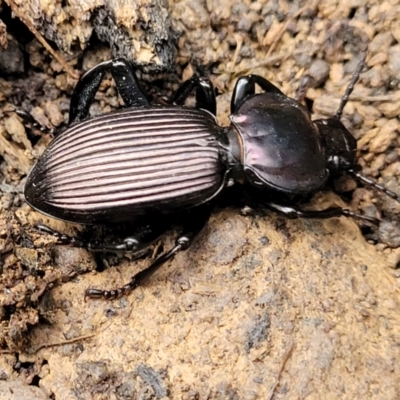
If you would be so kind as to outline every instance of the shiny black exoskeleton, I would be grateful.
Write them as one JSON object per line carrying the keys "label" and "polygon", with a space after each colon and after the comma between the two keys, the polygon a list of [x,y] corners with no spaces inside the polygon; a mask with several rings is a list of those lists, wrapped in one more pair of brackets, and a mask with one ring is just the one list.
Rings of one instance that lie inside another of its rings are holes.
{"label": "shiny black exoskeleton", "polygon": [[[76,87],[71,100],[69,121],[70,127],[54,139],[28,176],[25,188],[25,198],[32,207],[45,214],[67,221],[86,224],[115,224],[128,221],[147,226],[144,230],[116,244],[85,242],[61,234],[42,226],[42,230],[57,236],[61,242],[86,247],[93,251],[141,251],[178,221],[183,229],[174,247],[157,258],[148,268],[134,276],[131,282],[119,289],[108,291],[88,289],[85,296],[96,298],[115,298],[132,290],[178,252],[187,248],[206,223],[216,198],[227,187],[239,182],[250,193],[255,193],[265,206],[290,217],[325,218],[342,215],[356,217],[376,224],[377,219],[360,215],[339,207],[316,211],[302,210],[292,199],[310,195],[325,185],[329,177],[345,170],[357,178],[376,187],[397,200],[398,196],[359,174],[356,159],[356,141],[340,121],[340,116],[363,66],[362,62],[352,80],[335,117],[313,121],[308,110],[298,102],[286,96],[266,79],[256,75],[243,76],[236,83],[231,102],[231,125],[224,129],[215,122],[216,102],[213,86],[207,79],[195,77],[181,85],[171,106],[151,105],[141,89],[126,59],[116,59],[99,64],[82,76]],[[89,108],[106,71],[112,71],[119,93],[128,108],[86,120]],[[183,106],[186,99],[194,90],[196,94],[197,107],[193,109]],[[256,94],[256,84],[264,92]]]}

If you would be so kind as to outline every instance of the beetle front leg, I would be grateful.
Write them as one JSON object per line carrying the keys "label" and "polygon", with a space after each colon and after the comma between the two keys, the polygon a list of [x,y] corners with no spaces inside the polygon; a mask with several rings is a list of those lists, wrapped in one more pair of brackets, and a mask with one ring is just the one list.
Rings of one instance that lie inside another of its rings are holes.
{"label": "beetle front leg", "polygon": [[307,218],[326,219],[334,217],[343,216],[350,217],[361,220],[369,222],[376,225],[379,225],[379,219],[362,215],[340,207],[330,207],[326,209],[322,210],[303,210],[298,207],[293,206],[281,205],[275,203],[267,202],[266,206],[276,212],[284,215],[290,218]]}
{"label": "beetle front leg", "polygon": [[179,252],[187,249],[192,243],[196,237],[202,230],[209,219],[210,211],[207,207],[207,210],[203,212],[199,212],[190,223],[185,224],[181,235],[176,239],[174,247],[160,255],[151,265],[133,276],[130,282],[119,288],[110,290],[92,289],[86,289],[84,297],[86,298],[101,299],[109,300],[118,298],[131,292],[145,281],[151,276],[167,261],[171,259]]}

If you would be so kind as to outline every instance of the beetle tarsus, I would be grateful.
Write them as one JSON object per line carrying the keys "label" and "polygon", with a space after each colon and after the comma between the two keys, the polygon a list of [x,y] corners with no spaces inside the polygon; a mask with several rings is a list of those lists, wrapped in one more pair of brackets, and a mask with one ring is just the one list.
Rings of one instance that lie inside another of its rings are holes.
{"label": "beetle tarsus", "polygon": [[313,81],[313,78],[309,75],[305,75],[301,78],[300,83],[295,98],[295,100],[301,103],[303,102],[306,96],[307,91],[311,85]]}
{"label": "beetle tarsus", "polygon": [[40,233],[47,234],[57,238],[58,244],[69,245],[73,247],[86,247],[86,243],[81,239],[77,237],[67,235],[51,228],[46,225],[42,224],[37,224],[34,228]]}
{"label": "beetle tarsus", "polygon": [[86,302],[88,298],[93,299],[113,300],[124,296],[132,292],[139,284],[135,281],[135,277],[133,277],[131,281],[127,284],[120,288],[111,290],[104,290],[92,288],[87,289],[84,294],[84,301]]}
{"label": "beetle tarsus", "polygon": [[183,249],[183,245],[177,245],[168,252],[164,253],[155,260],[150,266],[134,275],[130,282],[126,284],[120,288],[109,290],[91,289],[87,289],[84,296],[86,301],[87,298],[109,300],[116,299],[131,292],[135,289],[145,281],[159,269],[165,262],[174,257],[175,254]]}
{"label": "beetle tarsus", "polygon": [[36,120],[29,112],[23,109],[13,106],[13,108],[15,112],[25,123],[27,125],[35,129],[36,129],[45,134],[53,134],[54,129],[41,124],[41,123]]}

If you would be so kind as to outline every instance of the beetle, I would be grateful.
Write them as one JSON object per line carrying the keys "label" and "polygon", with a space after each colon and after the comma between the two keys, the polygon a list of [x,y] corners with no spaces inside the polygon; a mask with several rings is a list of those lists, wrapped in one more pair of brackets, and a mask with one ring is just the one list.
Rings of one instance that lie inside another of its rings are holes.
{"label": "beetle", "polygon": [[[297,101],[286,96],[272,83],[258,75],[250,75],[239,78],[234,89],[231,101],[230,127],[220,127],[216,121],[216,101],[214,88],[208,79],[195,76],[182,84],[178,90],[172,105],[154,105],[149,102],[127,60],[120,58],[100,63],[82,76],[75,87],[70,104],[69,127],[55,137],[28,175],[24,191],[26,201],[39,212],[66,221],[84,224],[117,224],[128,221],[135,225],[146,226],[140,232],[117,243],[87,242],[61,234],[42,225],[41,230],[58,237],[60,242],[77,246],[84,246],[93,251],[112,252],[116,251],[140,252],[178,221],[182,228],[174,247],[163,253],[147,268],[135,275],[130,282],[121,288],[110,290],[88,289],[84,297],[113,299],[130,292],[156,271],[162,264],[180,251],[187,249],[206,223],[218,197],[229,186],[240,183],[246,192],[259,199],[268,208],[292,218],[328,218],[336,216],[349,216],[378,224],[377,218],[361,215],[340,207],[331,207],[324,210],[303,210],[299,205],[299,199],[306,199],[326,185],[328,178],[344,171],[363,182],[373,186],[399,201],[396,194],[360,174],[356,156],[356,140],[340,120],[343,109],[365,64],[364,59],[359,63],[335,116],[331,118],[312,120],[310,112]],[[126,108],[88,119],[89,108],[106,71],[111,72]],[[185,100],[195,92],[196,107],[184,107]],[[262,89],[262,93],[256,93],[256,84]]]}

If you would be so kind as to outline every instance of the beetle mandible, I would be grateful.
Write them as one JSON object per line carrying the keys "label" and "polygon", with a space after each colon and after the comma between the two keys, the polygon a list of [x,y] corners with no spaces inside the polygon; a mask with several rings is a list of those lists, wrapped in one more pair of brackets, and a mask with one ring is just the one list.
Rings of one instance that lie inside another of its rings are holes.
{"label": "beetle mandible", "polygon": [[[208,79],[195,76],[181,85],[172,105],[152,105],[141,89],[128,61],[120,58],[100,63],[82,76],[76,86],[70,102],[69,127],[55,137],[28,175],[24,191],[27,202],[41,213],[66,221],[84,224],[115,224],[125,221],[148,224],[146,229],[117,243],[84,242],[41,226],[41,230],[57,236],[61,243],[84,246],[93,251],[119,251],[140,252],[169,229],[174,221],[180,221],[182,230],[173,247],[159,256],[149,267],[138,273],[123,287],[112,290],[87,289],[85,297],[111,299],[129,293],[178,252],[187,249],[206,223],[217,198],[224,189],[234,183],[242,184],[244,189],[259,198],[266,207],[293,218],[328,218],[336,216],[350,216],[374,223],[379,221],[375,218],[361,215],[340,207],[331,207],[324,210],[302,210],[297,199],[306,197],[322,188],[330,177],[344,171],[363,182],[374,186],[399,202],[397,195],[360,174],[356,158],[356,140],[340,121],[343,109],[365,64],[364,59],[359,63],[334,118],[312,120],[310,112],[298,102],[286,96],[272,83],[258,75],[248,75],[238,79],[231,100],[231,126],[221,128],[216,121],[216,100],[213,86]],[[111,72],[126,108],[118,111],[87,119],[89,108],[106,71]],[[196,108],[185,107],[184,102],[195,91]],[[262,89],[263,93],[256,93],[256,84]]]}

